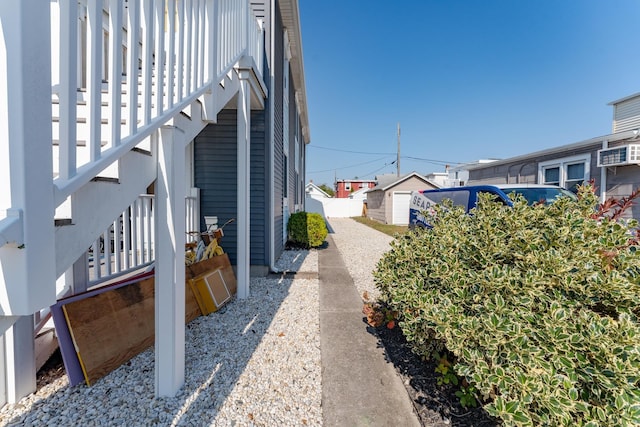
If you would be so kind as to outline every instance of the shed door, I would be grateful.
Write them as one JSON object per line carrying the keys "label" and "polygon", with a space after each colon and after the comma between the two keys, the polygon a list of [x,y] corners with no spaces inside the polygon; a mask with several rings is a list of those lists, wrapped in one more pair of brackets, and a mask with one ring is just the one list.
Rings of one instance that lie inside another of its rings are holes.
{"label": "shed door", "polygon": [[393,209],[392,224],[397,225],[408,225],[409,221],[409,209],[411,197],[411,192],[407,191],[398,191],[393,193]]}

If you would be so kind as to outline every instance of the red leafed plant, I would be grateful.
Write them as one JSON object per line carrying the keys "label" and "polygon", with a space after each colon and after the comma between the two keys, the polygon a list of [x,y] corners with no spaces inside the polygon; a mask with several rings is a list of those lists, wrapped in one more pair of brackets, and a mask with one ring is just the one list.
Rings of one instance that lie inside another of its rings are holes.
{"label": "red leafed plant", "polygon": [[398,311],[393,311],[384,306],[379,303],[370,303],[368,302],[363,305],[362,313],[366,316],[368,324],[373,327],[379,327],[385,324],[387,328],[392,329],[396,326],[396,320],[398,315]]}

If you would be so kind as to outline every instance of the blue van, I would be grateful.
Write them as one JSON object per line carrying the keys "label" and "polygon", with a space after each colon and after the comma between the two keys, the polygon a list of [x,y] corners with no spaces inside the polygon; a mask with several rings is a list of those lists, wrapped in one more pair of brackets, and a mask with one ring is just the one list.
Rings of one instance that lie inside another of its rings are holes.
{"label": "blue van", "polygon": [[433,212],[434,205],[440,204],[443,200],[448,199],[452,201],[454,206],[462,206],[467,213],[477,205],[478,194],[485,193],[493,195],[496,201],[499,201],[508,206],[514,205],[508,195],[516,193],[522,195],[530,205],[537,203],[550,203],[559,197],[569,197],[576,200],[575,194],[563,188],[550,185],[526,184],[504,184],[500,185],[485,185],[454,187],[412,192],[409,210],[409,227],[431,227],[426,220],[422,212]]}

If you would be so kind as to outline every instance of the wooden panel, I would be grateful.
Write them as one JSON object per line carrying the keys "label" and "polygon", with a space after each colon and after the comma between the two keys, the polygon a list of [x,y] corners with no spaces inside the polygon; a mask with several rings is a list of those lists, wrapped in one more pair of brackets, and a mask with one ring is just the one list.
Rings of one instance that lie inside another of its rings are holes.
{"label": "wooden panel", "polygon": [[84,375],[78,359],[66,319],[62,307],[72,302],[82,300],[107,291],[113,289],[137,282],[147,277],[152,277],[154,273],[152,271],[143,273],[139,276],[131,277],[104,287],[95,289],[63,299],[59,301],[51,307],[52,315],[66,372],[71,386],[74,386],[85,381]]}
{"label": "wooden panel", "polygon": [[201,275],[204,273],[216,270],[218,268],[231,267],[229,258],[227,254],[222,254],[224,255],[215,256],[205,260],[186,266],[186,280],[191,279]]}
{"label": "wooden panel", "polygon": [[149,278],[139,282],[108,291],[82,300],[65,304],[63,308],[67,322],[87,384],[89,385],[147,348],[154,343],[154,278]]}
{"label": "wooden panel", "polygon": [[199,306],[195,296],[192,290],[189,286],[185,285],[185,323],[189,323],[203,314]]}

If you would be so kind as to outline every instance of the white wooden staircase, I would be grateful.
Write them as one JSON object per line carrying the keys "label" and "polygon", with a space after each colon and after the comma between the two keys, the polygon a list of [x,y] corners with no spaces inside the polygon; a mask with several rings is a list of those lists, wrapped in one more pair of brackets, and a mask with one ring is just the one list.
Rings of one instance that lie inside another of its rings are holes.
{"label": "white wooden staircase", "polygon": [[[263,40],[261,23],[252,16],[249,0],[52,0],[48,2],[28,0],[9,0],[0,4],[0,163],[0,334],[0,357],[6,366],[0,382],[0,404],[15,401],[35,388],[34,355],[29,353],[26,341],[33,340],[34,322],[47,320],[40,314],[60,296],[60,277],[77,275],[77,261],[85,259],[89,247],[97,255],[96,243],[114,225],[127,229],[137,199],[154,183],[159,202],[154,204],[155,249],[146,256],[162,260],[163,268],[156,268],[156,309],[166,310],[177,323],[181,316],[171,296],[181,270],[184,275],[185,201],[192,172],[185,167],[185,149],[208,123],[215,123],[218,112],[230,105],[234,108],[263,108],[266,91],[262,76]],[[157,369],[168,369],[173,375],[156,375],[156,390],[159,395],[173,395],[181,385],[179,343],[185,338],[173,330],[165,340],[161,325],[156,324],[156,350],[174,348],[158,360]],[[135,238],[124,237],[130,243],[114,245],[134,254],[133,259],[146,261],[136,255]],[[135,264],[118,256],[115,269],[125,270]],[[186,220],[199,224],[196,208],[194,217]],[[64,293],[78,291],[72,287]]]}

